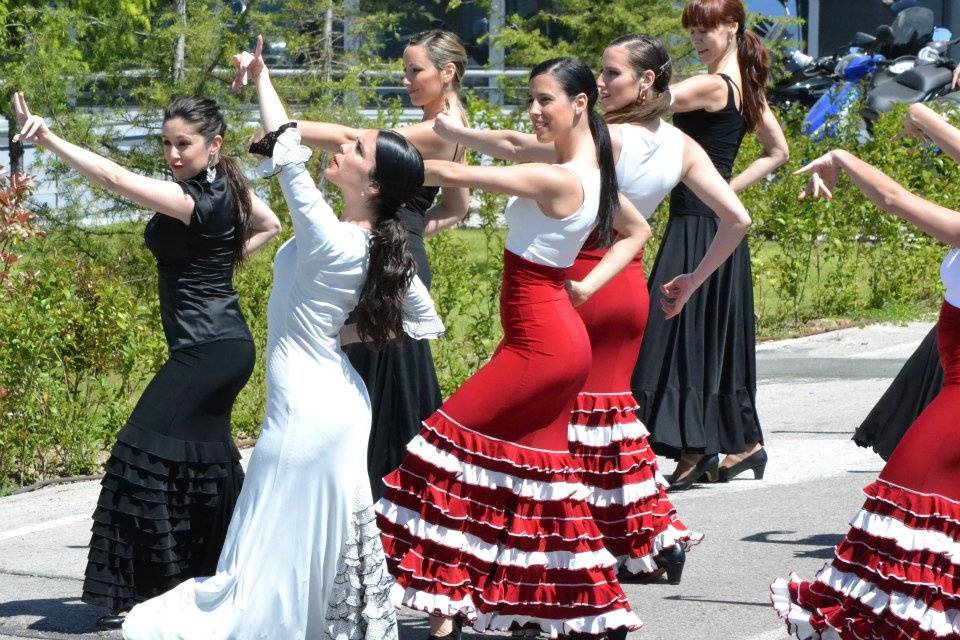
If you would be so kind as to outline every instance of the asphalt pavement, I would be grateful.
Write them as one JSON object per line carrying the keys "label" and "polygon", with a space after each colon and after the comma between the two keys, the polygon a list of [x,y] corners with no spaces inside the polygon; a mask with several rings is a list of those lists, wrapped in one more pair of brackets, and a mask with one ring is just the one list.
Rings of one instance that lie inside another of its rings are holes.
{"label": "asphalt pavement", "polygon": [[[724,485],[707,485],[671,495],[685,524],[706,534],[705,541],[689,553],[682,584],[624,585],[634,607],[646,625],[629,640],[780,640],[788,637],[769,604],[768,587],[773,578],[795,571],[808,579],[826,562],[862,501],[861,489],[875,477],[883,465],[880,457],[851,443],[851,434],[927,331],[930,324],[880,325],[841,330],[799,339],[764,343],[758,346],[758,406],[770,459],[763,481],[741,478]],[[94,622],[103,612],[79,602],[89,532],[89,518],[99,490],[96,481],[50,487],[0,499],[0,640],[27,638],[68,639],[119,638],[119,633],[94,633]],[[425,617],[404,612],[401,621],[401,640],[421,640],[426,634]],[[674,463],[663,460],[663,471],[669,474]]]}

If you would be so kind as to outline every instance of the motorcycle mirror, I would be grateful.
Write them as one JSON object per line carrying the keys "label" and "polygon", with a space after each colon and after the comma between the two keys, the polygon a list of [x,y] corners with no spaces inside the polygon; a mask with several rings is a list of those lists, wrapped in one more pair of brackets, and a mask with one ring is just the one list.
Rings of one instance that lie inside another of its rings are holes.
{"label": "motorcycle mirror", "polygon": [[872,45],[878,41],[878,38],[869,34],[862,32],[857,32],[853,38],[851,45],[857,47],[863,48]]}
{"label": "motorcycle mirror", "polygon": [[876,39],[880,42],[884,44],[892,43],[894,39],[894,35],[891,26],[885,24],[879,26],[876,31]]}

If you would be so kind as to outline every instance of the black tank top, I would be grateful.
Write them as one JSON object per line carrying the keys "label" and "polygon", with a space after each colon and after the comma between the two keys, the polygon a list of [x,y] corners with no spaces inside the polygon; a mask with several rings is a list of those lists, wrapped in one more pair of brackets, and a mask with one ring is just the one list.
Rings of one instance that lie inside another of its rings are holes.
{"label": "black tank top", "polygon": [[[727,105],[717,112],[709,112],[703,109],[673,114],[673,124],[701,145],[723,178],[728,181],[732,178],[733,166],[746,132],[746,123],[741,110],[737,108],[734,94],[735,88],[739,92],[731,78],[724,74],[718,74],[726,81],[728,92]],[[695,215],[715,217],[714,212],[681,182],[672,190],[670,204],[670,215]]]}
{"label": "black tank top", "polygon": [[227,339],[252,339],[239,305],[238,295],[232,284],[234,269],[232,261],[235,229],[232,198],[226,177],[221,169],[212,183],[206,181],[206,171],[190,179],[176,183],[194,200],[195,205],[189,226],[170,216],[157,213],[147,224],[144,235],[146,244],[157,260],[160,313],[165,336],[171,351],[182,348]]}

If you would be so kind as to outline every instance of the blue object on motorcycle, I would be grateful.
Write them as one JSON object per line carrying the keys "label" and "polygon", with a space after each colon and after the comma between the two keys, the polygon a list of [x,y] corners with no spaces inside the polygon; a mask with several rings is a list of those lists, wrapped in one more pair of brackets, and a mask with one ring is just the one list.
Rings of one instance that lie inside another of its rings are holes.
{"label": "blue object on motorcycle", "polygon": [[858,84],[854,82],[846,82],[841,85],[836,85],[822,95],[812,107],[805,118],[801,129],[804,134],[810,136],[816,140],[821,140],[825,137],[835,135],[837,124],[837,119],[849,106],[855,102],[859,94]]}
{"label": "blue object on motorcycle", "polygon": [[952,32],[948,29],[944,27],[937,27],[934,31],[931,40],[934,42],[949,42],[952,38]]}
{"label": "blue object on motorcycle", "polygon": [[879,54],[874,54],[869,56],[865,55],[856,57],[845,66],[842,72],[844,79],[850,82],[857,82],[869,74],[875,71],[879,62],[883,61],[885,57]]}

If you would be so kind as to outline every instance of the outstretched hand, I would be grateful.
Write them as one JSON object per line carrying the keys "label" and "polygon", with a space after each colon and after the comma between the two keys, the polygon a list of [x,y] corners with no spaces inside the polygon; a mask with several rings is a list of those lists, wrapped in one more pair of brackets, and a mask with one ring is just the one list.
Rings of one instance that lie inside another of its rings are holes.
{"label": "outstretched hand", "polygon": [[263,36],[258,34],[254,53],[244,51],[233,56],[233,63],[237,71],[231,87],[234,92],[238,92],[251,80],[256,81],[261,73],[267,68],[262,56],[263,44]]}
{"label": "outstretched hand", "polygon": [[841,168],[835,153],[831,151],[796,171],[792,175],[799,175],[810,174],[810,180],[804,189],[799,195],[799,200],[822,198],[832,199],[832,190],[837,184]]}
{"label": "outstretched hand", "polygon": [[14,92],[12,99],[12,104],[17,123],[20,128],[20,132],[13,137],[13,142],[32,142],[41,143],[50,133],[50,132],[42,116],[32,115],[30,111],[23,92]]}
{"label": "outstretched hand", "polygon": [[452,142],[456,133],[464,128],[463,121],[459,113],[453,114],[448,108],[436,115],[433,126],[434,132],[443,139]]}
{"label": "outstretched hand", "polygon": [[665,314],[665,319],[670,319],[679,315],[688,300],[697,289],[691,274],[680,274],[670,281],[661,286],[661,292],[662,296],[660,301],[661,307]]}

